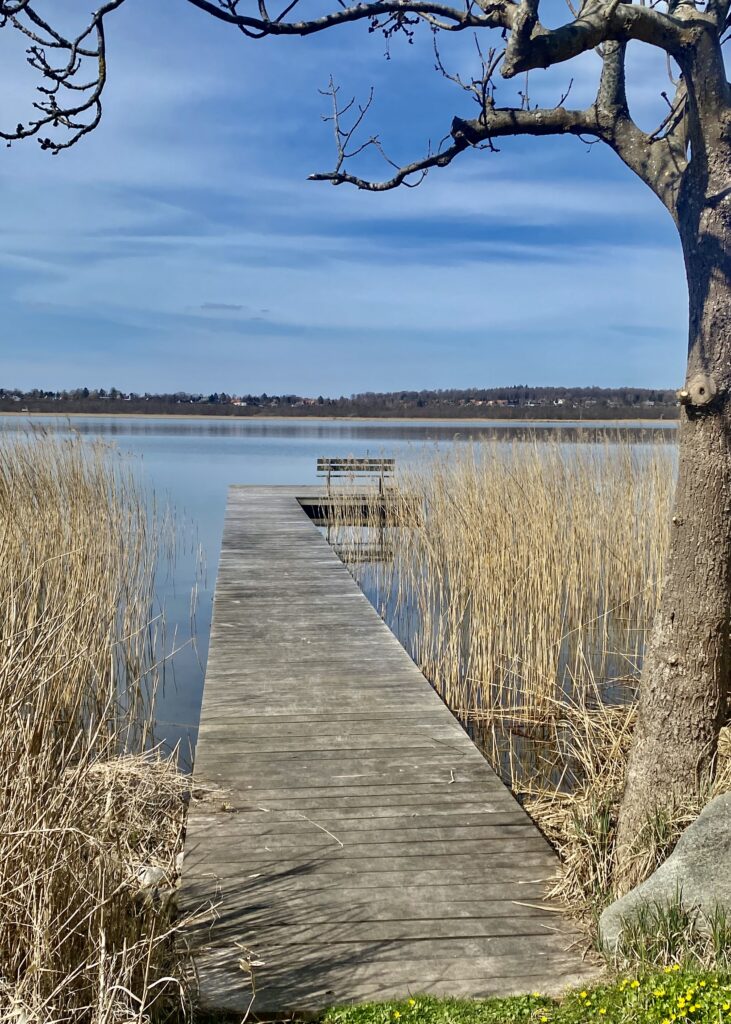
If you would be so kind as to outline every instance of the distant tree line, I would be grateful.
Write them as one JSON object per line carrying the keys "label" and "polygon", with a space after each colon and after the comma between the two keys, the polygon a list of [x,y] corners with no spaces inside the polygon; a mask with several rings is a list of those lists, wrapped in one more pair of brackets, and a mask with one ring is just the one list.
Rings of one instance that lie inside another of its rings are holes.
{"label": "distant tree line", "polygon": [[421,390],[417,391],[366,392],[333,398],[318,396],[214,393],[146,393],[124,392],[116,388],[50,390],[0,388],[0,412],[119,414],[176,414],[246,416],[252,415],[434,418],[439,417],[540,419],[674,418],[679,414],[675,391],[661,389],[580,387],[533,387],[519,385],[502,388]]}

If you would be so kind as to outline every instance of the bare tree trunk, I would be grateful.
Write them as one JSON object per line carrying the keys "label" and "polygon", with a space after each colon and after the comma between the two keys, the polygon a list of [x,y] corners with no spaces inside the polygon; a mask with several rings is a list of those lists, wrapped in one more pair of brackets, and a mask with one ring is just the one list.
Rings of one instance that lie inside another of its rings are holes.
{"label": "bare tree trunk", "polygon": [[689,288],[690,316],[688,375],[680,395],[682,404],[679,434],[679,470],[669,552],[659,610],[646,653],[641,680],[638,720],[618,823],[615,882],[618,893],[641,881],[637,854],[646,844],[646,825],[658,811],[688,810],[704,798],[714,765],[719,730],[724,721],[731,656],[731,280],[731,162],[717,154],[715,161],[706,160],[704,180],[690,180],[679,204],[679,227],[684,251]]}

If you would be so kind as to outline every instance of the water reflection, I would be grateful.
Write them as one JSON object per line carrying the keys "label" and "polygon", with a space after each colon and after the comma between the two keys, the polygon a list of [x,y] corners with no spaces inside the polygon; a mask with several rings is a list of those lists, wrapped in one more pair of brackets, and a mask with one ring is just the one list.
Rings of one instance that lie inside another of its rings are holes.
{"label": "water reflection", "polygon": [[108,417],[0,416],[0,429],[7,431],[42,430],[65,430],[92,437],[96,436],[142,438],[146,437],[197,438],[287,439],[293,442],[305,442],[309,440],[348,441],[372,441],[387,444],[414,441],[420,443],[472,441],[491,439],[509,440],[561,435],[567,440],[593,442],[610,438],[618,432],[633,442],[661,432],[673,435],[677,425],[674,421],[658,420],[597,421],[461,420],[334,420],[307,418],[221,418],[188,416],[172,417],[122,416]]}

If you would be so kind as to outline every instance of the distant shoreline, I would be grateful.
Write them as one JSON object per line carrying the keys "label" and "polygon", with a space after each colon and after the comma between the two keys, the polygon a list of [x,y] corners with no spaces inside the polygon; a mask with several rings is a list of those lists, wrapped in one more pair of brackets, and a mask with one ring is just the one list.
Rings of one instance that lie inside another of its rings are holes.
{"label": "distant shoreline", "polygon": [[504,417],[490,418],[486,417],[378,416],[290,415],[282,416],[263,414],[235,415],[229,414],[112,412],[35,412],[8,410],[0,411],[0,417],[72,419],[157,419],[244,422],[254,421],[259,422],[330,422],[347,423],[351,422],[428,424],[433,423],[461,423],[473,425],[500,426],[520,425],[557,426],[563,424],[576,428],[576,424],[589,427],[608,424],[615,425],[640,424],[659,429],[669,426],[676,427],[679,420],[668,418],[645,418],[640,416],[583,418],[562,418]]}

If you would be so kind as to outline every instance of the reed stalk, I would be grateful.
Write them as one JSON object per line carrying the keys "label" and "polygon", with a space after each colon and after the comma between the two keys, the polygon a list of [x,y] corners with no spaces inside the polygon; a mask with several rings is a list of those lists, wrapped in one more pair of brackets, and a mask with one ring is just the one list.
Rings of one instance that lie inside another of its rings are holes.
{"label": "reed stalk", "polygon": [[151,726],[159,643],[153,609],[158,540],[155,524],[131,469],[107,447],[39,436],[0,441],[0,951],[0,1019],[29,1024],[54,1021],[115,1022],[147,1020],[177,988],[167,976],[170,922],[168,899],[181,846],[186,785],[173,760],[151,751]]}

